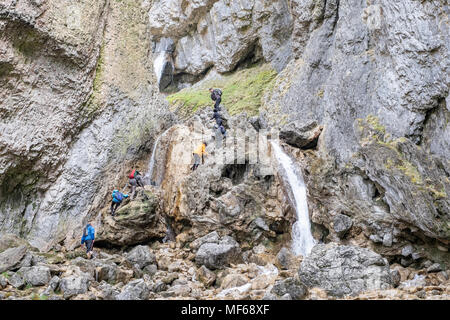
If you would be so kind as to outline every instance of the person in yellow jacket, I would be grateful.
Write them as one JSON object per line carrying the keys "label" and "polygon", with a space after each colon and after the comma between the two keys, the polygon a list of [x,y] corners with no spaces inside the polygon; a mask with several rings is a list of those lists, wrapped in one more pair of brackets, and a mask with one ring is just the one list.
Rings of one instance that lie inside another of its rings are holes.
{"label": "person in yellow jacket", "polygon": [[193,155],[194,157],[194,163],[191,169],[192,171],[196,170],[200,163],[200,156],[202,160],[202,164],[204,163],[204,159],[203,156],[206,155],[207,155],[206,148],[207,144],[208,143],[204,142],[194,151]]}

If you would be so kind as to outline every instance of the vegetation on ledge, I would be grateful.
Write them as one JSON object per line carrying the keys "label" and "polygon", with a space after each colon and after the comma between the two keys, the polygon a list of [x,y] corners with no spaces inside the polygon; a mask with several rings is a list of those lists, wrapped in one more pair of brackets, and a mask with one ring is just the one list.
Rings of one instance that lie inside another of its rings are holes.
{"label": "vegetation on ledge", "polygon": [[231,116],[245,111],[249,116],[257,115],[259,110],[264,92],[272,87],[277,73],[268,63],[261,65],[255,65],[247,69],[244,69],[231,74],[222,76],[218,79],[204,81],[192,87],[184,89],[174,94],[168,96],[167,100],[171,106],[172,111],[176,111],[182,115],[188,116],[200,109],[208,106],[213,107],[213,102],[207,89],[212,87],[221,89],[223,93],[222,98],[222,103],[227,109]]}

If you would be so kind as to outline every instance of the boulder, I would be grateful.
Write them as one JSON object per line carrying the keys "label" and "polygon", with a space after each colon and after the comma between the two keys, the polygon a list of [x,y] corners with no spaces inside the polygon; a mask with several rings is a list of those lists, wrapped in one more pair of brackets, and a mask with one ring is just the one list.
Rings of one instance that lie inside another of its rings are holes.
{"label": "boulder", "polygon": [[414,251],[414,247],[412,245],[408,245],[404,247],[403,246],[401,253],[403,257],[408,257],[412,255]]}
{"label": "boulder", "polygon": [[25,285],[25,281],[21,275],[17,273],[13,273],[8,279],[9,284],[11,284],[14,288],[18,289],[22,289]]}
{"label": "boulder", "polygon": [[57,276],[53,276],[48,285],[45,291],[44,290],[44,295],[45,295],[49,296],[50,294],[55,292],[57,289],[60,283],[60,278]]}
{"label": "boulder", "polygon": [[431,265],[431,266],[427,268],[427,272],[429,273],[433,273],[442,271],[443,270],[441,265],[439,263],[435,263]]}
{"label": "boulder", "polygon": [[392,287],[392,280],[389,267],[387,260],[371,250],[354,246],[340,246],[334,243],[316,245],[311,252],[302,262],[298,272],[301,282],[310,288],[314,287],[318,287],[326,290],[328,294],[340,297],[347,295],[355,295],[361,292],[371,290],[383,290]]}
{"label": "boulder", "polygon": [[129,282],[125,287],[123,287],[120,293],[116,296],[116,300],[147,300],[150,293],[150,290],[144,280],[140,279]]}
{"label": "boulder", "polygon": [[150,264],[143,268],[144,275],[145,274],[147,274],[151,276],[155,275],[158,269],[156,264]]}
{"label": "boulder", "polygon": [[104,300],[116,300],[117,295],[121,294],[119,293],[121,292],[114,287],[106,282],[102,281],[99,286],[98,288],[100,291],[100,298]]}
{"label": "boulder", "polygon": [[93,280],[91,276],[85,273],[79,273],[81,274],[68,276],[61,279],[60,284],[60,288],[63,294],[64,299],[68,299],[72,297],[77,295],[86,293],[88,291],[90,284]]}
{"label": "boulder", "polygon": [[349,231],[353,224],[353,222],[351,218],[345,215],[341,214],[338,214],[334,217],[333,222],[333,226],[334,230],[340,238],[343,238],[348,231]]}
{"label": "boulder", "polygon": [[317,144],[318,139],[322,131],[323,127],[320,127],[316,121],[312,120],[313,121],[303,122],[295,121],[288,124],[282,127],[280,131],[280,139],[284,141],[288,144],[297,148],[307,149],[314,148]]}
{"label": "boulder", "polygon": [[96,236],[96,245],[110,244],[122,246],[129,246],[134,245],[148,241],[152,239],[162,239],[166,234],[166,225],[160,209],[160,198],[158,194],[152,191],[146,185],[145,189],[138,189],[136,199],[121,206],[117,211],[115,217],[111,217],[109,213],[104,217],[103,222],[98,228]]}
{"label": "boulder", "polygon": [[238,287],[242,286],[250,282],[249,278],[241,274],[237,274],[233,273],[233,274],[226,275],[222,280],[220,285],[222,289],[226,289]]}
{"label": "boulder", "polygon": [[25,240],[21,238],[16,235],[7,233],[0,236],[0,253],[10,248],[12,248],[24,246],[29,246],[28,242]]}
{"label": "boulder", "polygon": [[203,265],[197,270],[196,276],[198,281],[199,281],[205,285],[205,287],[209,287],[214,284],[214,283],[216,279],[216,274]]}
{"label": "boulder", "polygon": [[0,273],[11,270],[16,270],[23,266],[23,260],[26,259],[28,249],[26,245],[21,246],[7,249],[0,254]]}
{"label": "boulder", "polygon": [[126,255],[127,260],[129,260],[132,264],[136,264],[138,265],[140,269],[142,269],[148,265],[156,263],[156,259],[155,255],[151,252],[148,246],[139,245],[134,248],[128,253]]}
{"label": "boulder", "polygon": [[29,284],[33,286],[42,286],[46,285],[50,282],[51,278],[50,268],[43,266],[34,266],[30,267],[23,267],[16,272],[21,275],[23,277],[27,284]]}
{"label": "boulder", "polygon": [[275,294],[278,296],[282,297],[287,294],[294,300],[298,300],[304,298],[307,294],[308,291],[305,285],[302,284],[297,277],[292,277],[286,279],[277,281],[274,285],[272,289],[271,293]]}
{"label": "boulder", "polygon": [[219,241],[219,235],[216,230],[206,235],[191,242],[189,246],[191,249],[196,250],[202,245],[205,243],[218,243]]}
{"label": "boulder", "polygon": [[281,268],[286,270],[291,268],[291,267],[295,265],[296,258],[290,250],[284,247],[278,252],[278,253],[276,257],[277,259],[278,264]]}
{"label": "boulder", "polygon": [[2,275],[0,275],[0,290],[5,288],[8,284],[8,282],[6,278],[7,277],[5,277]]}
{"label": "boulder", "polygon": [[204,265],[210,269],[219,269],[228,266],[232,262],[239,260],[241,251],[239,245],[233,238],[229,237],[225,237],[218,243],[205,243],[201,245],[195,256],[195,262],[199,265]]}

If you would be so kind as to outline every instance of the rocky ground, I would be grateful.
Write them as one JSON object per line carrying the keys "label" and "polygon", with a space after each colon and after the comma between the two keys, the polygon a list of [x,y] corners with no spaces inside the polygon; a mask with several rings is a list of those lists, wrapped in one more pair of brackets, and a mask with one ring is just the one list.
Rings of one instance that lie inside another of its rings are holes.
{"label": "rocky ground", "polygon": [[[17,300],[131,300],[174,299],[321,299],[350,299],[354,300],[375,299],[450,299],[450,270],[442,270],[438,263],[426,268],[421,269],[405,268],[398,265],[387,266],[379,255],[353,247],[331,245],[319,245],[320,250],[314,249],[310,257],[304,260],[293,256],[287,248],[283,248],[276,254],[261,245],[247,251],[238,259],[239,244],[231,238],[221,237],[213,233],[184,247],[175,242],[163,243],[157,241],[149,245],[139,245],[125,250],[95,248],[95,258],[87,260],[83,248],[68,252],[63,248],[43,254],[34,250],[21,240],[11,236],[4,236],[0,240],[2,246],[0,270],[0,299]],[[311,260],[339,264],[337,268],[322,268],[319,275],[311,267]],[[377,277],[386,280],[384,289],[359,292],[362,282],[378,288]],[[335,276],[339,274],[348,274],[345,286]],[[350,295],[342,295],[342,288],[348,288]],[[336,256],[342,257],[342,261],[336,262]],[[371,277],[373,281],[364,281]]]}

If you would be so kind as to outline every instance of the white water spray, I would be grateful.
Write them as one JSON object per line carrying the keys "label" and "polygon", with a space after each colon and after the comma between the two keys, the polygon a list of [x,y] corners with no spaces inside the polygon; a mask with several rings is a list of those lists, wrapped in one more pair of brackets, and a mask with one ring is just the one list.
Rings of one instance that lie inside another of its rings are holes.
{"label": "white water spray", "polygon": [[306,190],[302,174],[293,161],[282,149],[279,145],[272,141],[271,144],[280,167],[283,169],[281,174],[282,178],[290,187],[294,198],[292,202],[294,203],[297,217],[297,219],[292,228],[292,249],[295,254],[305,256],[309,254],[316,242],[312,235],[307,203]]}
{"label": "white water spray", "polygon": [[145,181],[149,183],[150,185],[153,174],[155,163],[155,158],[156,152],[160,139],[165,136],[165,134],[171,129],[169,128],[160,135],[155,142],[153,148],[152,153],[149,164],[147,172],[144,177]]}
{"label": "white water spray", "polygon": [[162,73],[164,65],[166,59],[165,58],[166,53],[163,51],[158,54],[154,61],[154,70],[157,77],[158,84],[159,84],[162,76]]}

